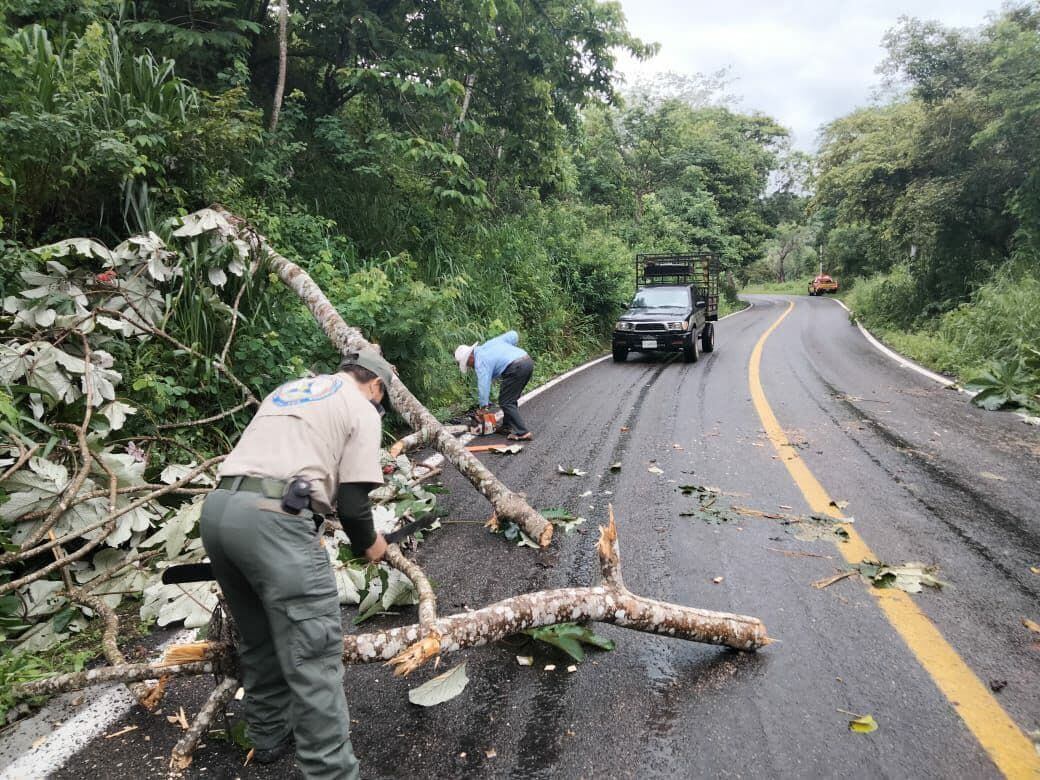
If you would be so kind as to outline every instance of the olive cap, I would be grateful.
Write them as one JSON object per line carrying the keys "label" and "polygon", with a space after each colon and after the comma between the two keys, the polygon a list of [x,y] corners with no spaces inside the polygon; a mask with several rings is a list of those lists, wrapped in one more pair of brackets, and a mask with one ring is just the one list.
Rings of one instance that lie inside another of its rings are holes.
{"label": "olive cap", "polygon": [[385,394],[384,401],[389,401],[389,390],[392,379],[396,372],[391,364],[382,357],[376,350],[369,348],[357,352],[344,354],[339,366],[340,371],[350,365],[358,365],[374,373],[383,383]]}

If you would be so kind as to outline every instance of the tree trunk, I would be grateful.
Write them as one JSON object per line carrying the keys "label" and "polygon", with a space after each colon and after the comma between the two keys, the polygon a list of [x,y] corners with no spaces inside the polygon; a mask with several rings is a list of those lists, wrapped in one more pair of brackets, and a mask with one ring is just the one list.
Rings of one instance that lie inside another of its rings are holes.
{"label": "tree trunk", "polygon": [[288,0],[280,0],[279,17],[279,63],[278,78],[275,90],[269,126],[269,132],[274,133],[277,128],[284,94],[287,66],[287,34],[288,12]]}
{"label": "tree trunk", "polygon": [[[468,74],[465,79],[465,93],[459,119],[460,125],[465,120],[468,110],[476,77],[475,74]],[[455,133],[454,142],[454,151],[457,153],[460,147],[462,131],[460,126]]]}
{"label": "tree trunk", "polygon": [[[489,500],[500,517],[514,521],[543,548],[551,542],[553,527],[521,497],[508,489],[436,419],[395,375],[387,390],[393,407],[415,431],[426,431],[432,445],[440,452]],[[241,219],[221,210],[221,214],[237,229],[238,237],[248,242],[278,276],[305,304],[340,354],[373,347],[356,328],[348,325],[311,277],[300,267],[275,251],[262,236],[252,231]]]}

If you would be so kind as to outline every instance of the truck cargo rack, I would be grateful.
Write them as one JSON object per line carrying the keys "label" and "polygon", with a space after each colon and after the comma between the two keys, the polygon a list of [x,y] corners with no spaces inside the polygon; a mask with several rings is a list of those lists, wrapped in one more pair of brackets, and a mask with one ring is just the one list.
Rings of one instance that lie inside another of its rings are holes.
{"label": "truck cargo rack", "polygon": [[691,254],[636,254],[636,288],[671,285],[695,286],[698,301],[704,300],[706,307],[706,317],[708,321],[716,321],[718,317],[720,262],[718,256],[713,253],[695,253]]}

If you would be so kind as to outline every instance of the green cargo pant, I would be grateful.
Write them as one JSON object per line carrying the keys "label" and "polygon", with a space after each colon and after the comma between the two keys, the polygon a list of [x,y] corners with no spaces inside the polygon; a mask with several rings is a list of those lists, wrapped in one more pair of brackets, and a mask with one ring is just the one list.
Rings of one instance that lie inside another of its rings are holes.
{"label": "green cargo pant", "polygon": [[296,516],[281,513],[278,502],[255,493],[216,490],[205,499],[200,524],[202,541],[241,636],[239,651],[245,691],[245,711],[251,739],[258,749],[272,748],[287,738],[290,730],[295,737],[297,762],[308,780],[341,780],[360,776],[349,735],[349,718],[343,683],[341,616],[334,576],[308,511]]}

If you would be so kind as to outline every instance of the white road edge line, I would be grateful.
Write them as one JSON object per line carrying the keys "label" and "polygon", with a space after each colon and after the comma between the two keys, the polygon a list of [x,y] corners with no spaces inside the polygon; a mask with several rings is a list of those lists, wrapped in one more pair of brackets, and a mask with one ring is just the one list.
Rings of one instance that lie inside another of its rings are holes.
{"label": "white road edge line", "polygon": [[[42,744],[28,750],[19,758],[5,767],[0,775],[0,780],[41,780],[64,765],[73,755],[88,744],[136,705],[137,701],[122,683],[99,689],[85,689],[84,696],[93,699],[84,705],[74,716],[46,735]],[[156,649],[159,654],[170,645],[191,641],[195,634],[195,629],[180,632]],[[53,721],[53,717],[47,715],[48,709],[46,705],[31,720],[36,723]],[[5,740],[18,737],[16,733],[5,734]]]}
{"label": "white road edge line", "polygon": [[[949,389],[953,389],[971,398],[978,394],[962,387],[953,379],[932,371],[889,348],[881,342],[864,326],[857,319],[855,323],[862,334],[871,345],[903,367],[908,368],[940,384]],[[1040,425],[1040,416],[1034,416],[1022,411],[1009,410],[1014,414],[1020,417],[1023,422],[1032,425]],[[838,304],[848,312],[852,314],[848,306],[838,299],[828,299]]]}
{"label": "white road edge line", "polygon": [[[897,363],[902,367],[910,369],[925,377],[946,387],[951,388],[970,396],[976,395],[959,386],[954,379],[945,376],[932,371],[891,349],[878,340],[870,331],[856,319],[855,324],[861,333],[871,345]],[[827,299],[837,304],[851,314],[850,308],[839,299]]]}

